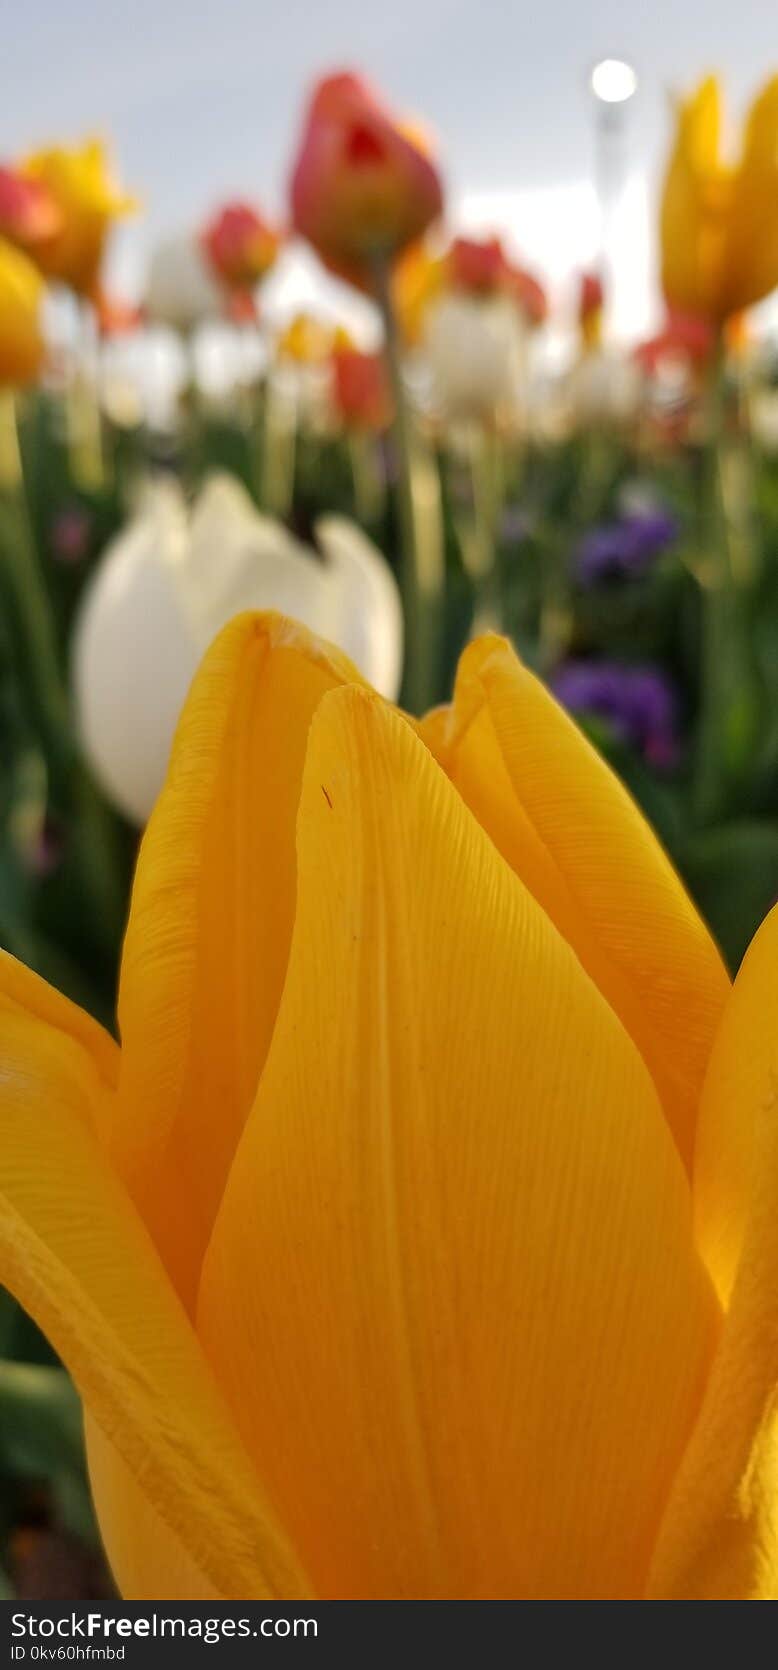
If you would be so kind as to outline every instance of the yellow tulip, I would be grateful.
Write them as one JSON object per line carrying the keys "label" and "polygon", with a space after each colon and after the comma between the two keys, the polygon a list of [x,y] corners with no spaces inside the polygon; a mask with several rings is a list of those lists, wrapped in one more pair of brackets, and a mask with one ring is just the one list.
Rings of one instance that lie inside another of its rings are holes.
{"label": "yellow tulip", "polygon": [[298,312],[280,334],[276,342],[276,353],[278,358],[292,361],[304,366],[321,366],[327,361],[331,353],[336,332],[328,323],[310,314]]}
{"label": "yellow tulip", "polygon": [[99,139],[90,139],[79,148],[52,147],[30,155],[22,164],[22,171],[26,177],[44,184],[61,215],[61,226],[50,237],[36,245],[35,258],[42,271],[51,278],[68,285],[79,294],[93,299],[97,290],[105,242],[113,222],[131,212],[135,206],[134,200],[121,191],[112,178],[107,163],[104,146]]}
{"label": "yellow tulip", "polygon": [[778,285],[778,76],[772,77],[754,103],[746,124],[740,160],[733,167],[722,161],[720,148],[721,102],[717,79],[708,77],[692,97],[680,104],[675,142],[666,173],[661,212],[662,277],[666,298],[673,307],[721,323],[734,313],[761,300]]}
{"label": "yellow tulip", "polygon": [[43,362],[45,349],[40,324],[40,314],[44,290],[43,280],[28,257],[5,240],[0,237],[0,387],[22,385],[36,378]]}
{"label": "yellow tulip", "polygon": [[620,783],[503,640],[483,638],[464,653],[453,705],[414,725],[367,688],[344,658],[279,616],[239,616],[208,651],[180,723],[168,778],[142,844],[121,974],[120,1049],[88,1018],[7,955],[0,965],[0,1276],[46,1329],[84,1396],[91,1477],[106,1548],[125,1597],[777,1597],[778,1039],[767,1018],[778,969],[778,913],[766,919],[732,991],[716,950],[663,853]]}
{"label": "yellow tulip", "polygon": [[433,254],[424,242],[412,246],[396,263],[392,277],[393,303],[404,341],[411,347],[418,346],[423,337],[425,323],[429,308],[444,293],[446,278],[446,262],[443,256]]}

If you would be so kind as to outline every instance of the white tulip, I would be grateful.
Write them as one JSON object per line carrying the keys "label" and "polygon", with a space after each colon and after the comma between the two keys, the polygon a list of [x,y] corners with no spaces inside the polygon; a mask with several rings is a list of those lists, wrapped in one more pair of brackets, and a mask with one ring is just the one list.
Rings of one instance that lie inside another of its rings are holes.
{"label": "white tulip", "polygon": [[147,279],[144,309],[150,322],[168,326],[184,335],[204,322],[220,317],[224,310],[223,292],[210,270],[195,235],[178,235],[157,245],[152,254]]}
{"label": "white tulip", "polygon": [[636,414],[640,402],[641,380],[639,368],[626,354],[607,347],[600,347],[583,354],[569,372],[566,381],[566,392],[574,420],[580,423],[594,423],[619,424],[631,420]]}
{"label": "white tulip", "polygon": [[279,522],[256,511],[245,490],[231,477],[216,474],[207,482],[190,514],[177,484],[158,479],[147,490],[134,519],[107,548],[86,591],[74,633],[73,672],[77,718],[84,752],[105,792],[131,821],[144,824],[163,782],[175,726],[197,665],[218,631],[234,615],[248,609],[277,609],[344,649],[370,683],[391,700],[398,695],[402,664],[402,615],[396,583],[384,559],[358,527],[341,517],[325,516],[314,525],[315,551],[299,542]]}
{"label": "white tulip", "polygon": [[751,396],[749,405],[752,434],[758,443],[767,453],[774,455],[778,453],[778,387],[763,386],[754,390]]}
{"label": "white tulip", "polygon": [[508,297],[498,295],[482,297],[455,292],[444,296],[429,309],[424,331],[423,346],[432,375],[434,396],[448,418],[456,419],[489,418],[498,410],[512,411],[516,408],[522,379],[526,349],[525,332],[516,307]]}
{"label": "white tulip", "polygon": [[317,543],[345,606],[342,610],[336,640],[376,689],[390,700],[396,700],[401,683],[403,654],[403,616],[398,587],[391,570],[375,546],[358,525],[341,516],[328,515],[317,520],[314,531]]}

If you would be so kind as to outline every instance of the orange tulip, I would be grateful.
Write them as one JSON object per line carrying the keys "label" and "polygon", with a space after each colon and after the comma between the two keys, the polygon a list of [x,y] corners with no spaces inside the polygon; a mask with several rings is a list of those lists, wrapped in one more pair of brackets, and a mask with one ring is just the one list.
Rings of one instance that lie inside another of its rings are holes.
{"label": "orange tulip", "polygon": [[453,704],[415,726],[366,688],[344,657],[276,615],[234,619],[206,655],[181,720],[168,776],[142,845],[121,972],[119,1049],[90,1019],[6,954],[0,958],[0,1277],[37,1319],[74,1374],[85,1404],[92,1490],[120,1591],[128,1598],[483,1597],[777,1598],[778,1594],[778,1122],[778,1043],[768,1013],[778,971],[778,910],[765,921],[731,990],[714,945],[633,801],[546,691],[503,641],[486,637],[464,652]]}
{"label": "orange tulip", "polygon": [[345,72],[322,80],[314,92],[291,182],[291,209],[294,228],[312,244],[326,264],[369,284],[374,266],[394,258],[425,231],[442,210],[440,177],[422,144],[396,121],[362,80]]}
{"label": "orange tulip", "polygon": [[224,205],[205,227],[202,234],[202,244],[215,276],[230,287],[240,290],[250,288],[261,281],[275,261],[280,245],[280,236],[248,203],[232,202]]}

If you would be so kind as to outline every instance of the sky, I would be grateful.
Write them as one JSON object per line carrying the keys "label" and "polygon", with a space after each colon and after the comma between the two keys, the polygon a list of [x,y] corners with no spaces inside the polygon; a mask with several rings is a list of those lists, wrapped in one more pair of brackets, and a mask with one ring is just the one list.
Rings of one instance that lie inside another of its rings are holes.
{"label": "sky", "polygon": [[[470,229],[503,230],[511,247],[542,271],[561,294],[567,272],[594,259],[598,243],[590,66],[604,56],[626,57],[637,69],[640,89],[628,107],[615,286],[619,328],[632,335],[647,326],[657,305],[654,227],[657,183],[670,132],[670,97],[713,68],[724,75],[733,122],[778,60],[775,0],[660,0],[628,6],[617,0],[392,0],[392,4],[348,0],[136,0],[0,0],[3,48],[0,76],[0,156],[13,157],[33,145],[97,131],[110,137],[122,179],[143,199],[144,214],[120,232],[111,255],[114,285],[138,293],[150,245],[166,232],[191,228],[228,195],[248,195],[273,215],[284,215],[286,179],[306,93],[320,72],[349,66],[369,74],[397,109],[422,117],[434,135],[445,175],[451,222]],[[310,266],[294,258],[281,276],[285,306],[316,286]]]}

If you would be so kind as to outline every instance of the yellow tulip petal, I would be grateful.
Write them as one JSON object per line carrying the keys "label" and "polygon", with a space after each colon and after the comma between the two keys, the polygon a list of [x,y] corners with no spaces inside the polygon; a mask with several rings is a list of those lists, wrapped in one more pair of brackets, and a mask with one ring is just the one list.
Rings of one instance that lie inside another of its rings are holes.
{"label": "yellow tulip petal", "polygon": [[722,1301],[728,1304],[742,1255],[756,1179],[759,1121],[771,1095],[778,1090],[778,1039],[771,1012],[778,976],[778,907],[774,908],[753,940],[740,969],[713,1048],[701,1102],[694,1168],[695,1235]]}
{"label": "yellow tulip petal", "polygon": [[770,294],[778,284],[778,76],[773,76],[754,103],[746,126],[742,159],[734,179],[727,259],[727,304],[730,311],[748,307]]}
{"label": "yellow tulip petal", "polygon": [[7,952],[0,950],[0,1015],[7,1010],[20,1010],[61,1033],[93,1060],[101,1080],[106,1088],[115,1089],[119,1072],[119,1051],[115,1041],[89,1014],[58,991],[25,965]]}
{"label": "yellow tulip petal", "polygon": [[311,716],[323,693],[341,681],[360,678],[348,661],[293,623],[271,615],[239,617],[225,629],[204,659],[181,719],[166,783],[141,846],[122,967],[118,1016],[123,1046],[121,1084],[110,1153],[147,1222],[177,1288],[187,1304],[193,1300],[201,1259],[233,1152],[252,1101],[272,1031],[285,972],[294,906],[295,870],[294,829],[305,744]]}
{"label": "yellow tulip petal", "polygon": [[5,385],[13,386],[26,384],[35,378],[41,369],[46,354],[41,325],[44,285],[39,273],[27,255],[0,237],[0,390]]}
{"label": "yellow tulip petal", "polygon": [[709,75],[703,79],[693,95],[682,103],[679,120],[679,130],[681,141],[692,165],[701,177],[704,173],[713,174],[721,165],[720,155],[722,120],[722,97],[717,76]]}
{"label": "yellow tulip petal", "polygon": [[623,786],[538,679],[522,665],[505,641],[487,636],[469,646],[461,660],[453,707],[436,711],[423,721],[420,732],[497,846],[554,921],[633,1038],[654,1079],[682,1157],[690,1167],[698,1098],[712,1041],[730,985],[719,954],[660,845]]}
{"label": "yellow tulip petal", "polygon": [[100,140],[94,138],[77,147],[49,147],[29,155],[21,165],[27,177],[43,182],[61,213],[63,223],[54,234],[36,247],[36,260],[44,272],[86,296],[94,296],[107,237],[113,220],[134,211],[135,202],[118,188],[110,173],[104,146]]}
{"label": "yellow tulip petal", "polygon": [[98,1511],[103,1543],[112,1570],[118,1577],[123,1598],[149,1601],[185,1598],[189,1600],[220,1600],[224,1597],[208,1578],[184,1544],[159,1515],[113,1444],[86,1410],[85,1415],[85,1436],[92,1493]]}
{"label": "yellow tulip petal", "polygon": [[666,170],[661,203],[660,220],[663,288],[670,305],[683,311],[717,320],[724,318],[728,227],[732,193],[731,173],[720,161],[721,99],[717,80],[711,76],[702,82],[692,97],[679,103],[676,136]]}
{"label": "yellow tulip petal", "polygon": [[[38,982],[32,1009],[19,1006],[19,973],[3,958],[0,1009],[0,1279],[40,1324],[72,1373],[92,1419],[135,1482],[124,1508],[116,1489],[103,1499],[101,1469],[95,1476],[98,1515],[104,1511],[107,1545],[118,1551],[143,1529],[150,1539],[147,1560],[159,1562],[157,1595],[191,1598],[166,1583],[164,1563],[171,1545],[185,1549],[190,1569],[201,1573],[197,1595],[289,1597],[306,1591],[299,1568],[264,1504],[259,1486],[188,1323],[142,1225],[92,1133],[98,1105],[113,1093],[101,1072],[100,1052],[90,1053],[70,1007],[63,1031],[42,1011],[58,1007],[55,997],[42,1000]],[[120,1526],[121,1513],[133,1514],[140,1496],[147,1502],[144,1525]],[[121,1586],[126,1574],[120,1558],[114,1571]],[[157,1519],[164,1533],[154,1540]]]}
{"label": "yellow tulip petal", "polygon": [[775,1027],[775,995],[778,988],[778,906],[761,927],[740,969],[713,1053],[703,1098],[696,1186],[703,1249],[723,1292],[731,1294],[726,1320],[701,1414],[673,1492],[654,1563],[652,1590],[658,1597],[701,1599],[778,1599],[778,1040]]}
{"label": "yellow tulip petal", "polygon": [[298,904],[286,983],[261,1086],[236,1157],[204,1265],[198,1330],[263,1478],[320,1594],[330,1597],[618,1596],[640,1594],[663,1502],[699,1404],[718,1313],[693,1245],[688,1185],[646,1070],[626,1033],[542,910],[495,850],[409,725],[372,695],[351,687],[326,695],[312,723],[298,818]]}

